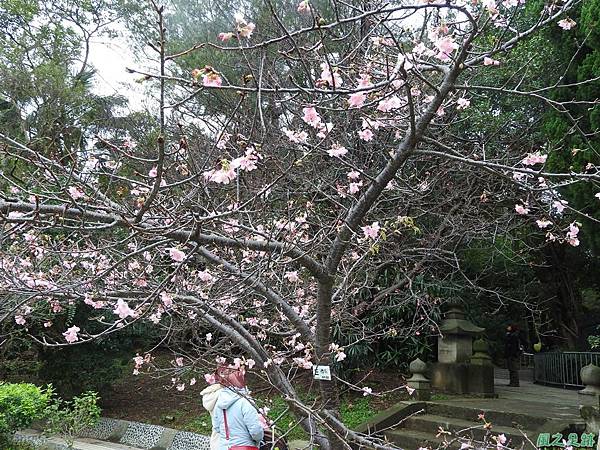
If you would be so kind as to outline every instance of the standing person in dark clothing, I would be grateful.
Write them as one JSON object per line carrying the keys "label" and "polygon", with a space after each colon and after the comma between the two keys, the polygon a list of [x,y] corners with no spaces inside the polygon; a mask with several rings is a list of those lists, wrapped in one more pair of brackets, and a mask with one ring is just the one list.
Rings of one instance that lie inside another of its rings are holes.
{"label": "standing person in dark clothing", "polygon": [[519,376],[520,356],[523,351],[523,349],[520,336],[519,331],[516,325],[509,325],[506,330],[507,330],[505,338],[505,355],[507,362],[507,366],[509,373],[509,386],[518,387],[519,385]]}

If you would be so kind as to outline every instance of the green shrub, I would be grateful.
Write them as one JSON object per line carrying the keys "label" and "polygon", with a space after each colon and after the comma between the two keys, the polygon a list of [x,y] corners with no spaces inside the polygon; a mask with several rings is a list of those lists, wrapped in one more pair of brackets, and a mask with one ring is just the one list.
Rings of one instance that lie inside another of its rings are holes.
{"label": "green shrub", "polygon": [[93,426],[99,421],[101,410],[97,403],[99,398],[96,392],[87,392],[79,396],[74,397],[72,401],[65,401],[56,397],[46,409],[45,413],[47,424],[44,433],[50,435],[59,434],[66,442],[71,449],[75,437],[79,435],[85,429]]}
{"label": "green shrub", "polygon": [[106,348],[104,343],[100,344],[93,343],[56,349],[45,350],[42,357],[41,375],[45,383],[51,383],[60,397],[70,399],[86,391],[92,391],[104,393],[110,390],[113,383],[121,378],[124,370],[130,362],[130,358],[120,358],[118,352],[110,348]]}
{"label": "green shrub", "polygon": [[33,445],[26,442],[15,441],[15,440],[8,438],[4,439],[0,437],[0,445],[3,450],[35,450],[35,447]]}
{"label": "green shrub", "polygon": [[50,386],[44,389],[38,387],[32,384],[24,384],[0,383],[0,435],[5,437],[9,436],[18,430],[30,426],[34,420],[42,418],[45,410],[52,395],[52,389]]}

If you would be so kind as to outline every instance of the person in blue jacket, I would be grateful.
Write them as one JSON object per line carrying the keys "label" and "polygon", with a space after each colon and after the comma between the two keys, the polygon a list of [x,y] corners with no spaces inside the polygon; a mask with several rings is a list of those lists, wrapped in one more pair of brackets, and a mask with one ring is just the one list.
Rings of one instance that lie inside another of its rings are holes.
{"label": "person in blue jacket", "polygon": [[257,449],[264,435],[264,430],[255,406],[248,399],[248,391],[246,387],[244,369],[236,369],[222,368],[217,371],[217,382],[224,386],[220,392],[216,403],[212,420],[213,429],[220,435],[219,450],[246,450]]}

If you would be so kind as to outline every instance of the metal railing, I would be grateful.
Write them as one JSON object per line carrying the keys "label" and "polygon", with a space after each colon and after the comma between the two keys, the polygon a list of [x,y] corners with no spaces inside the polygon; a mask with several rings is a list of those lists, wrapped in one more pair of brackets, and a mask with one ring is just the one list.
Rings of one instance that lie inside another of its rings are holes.
{"label": "metal railing", "polygon": [[531,353],[523,352],[522,354],[521,352],[520,363],[520,368],[523,369],[533,368],[534,366],[534,357],[535,355]]}
{"label": "metal railing", "polygon": [[600,353],[586,352],[549,352],[534,354],[534,371],[533,378],[536,383],[558,386],[565,388],[580,388],[584,387],[580,375],[581,368],[591,363],[600,366]]}

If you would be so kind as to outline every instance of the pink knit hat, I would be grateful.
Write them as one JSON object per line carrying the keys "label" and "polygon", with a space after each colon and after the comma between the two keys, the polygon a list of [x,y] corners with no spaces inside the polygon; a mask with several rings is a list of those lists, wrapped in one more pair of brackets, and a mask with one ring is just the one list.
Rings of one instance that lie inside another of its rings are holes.
{"label": "pink knit hat", "polygon": [[217,382],[224,386],[229,387],[242,388],[246,387],[245,378],[245,368],[233,368],[225,366],[221,366],[217,368],[215,376]]}

